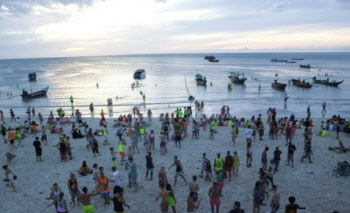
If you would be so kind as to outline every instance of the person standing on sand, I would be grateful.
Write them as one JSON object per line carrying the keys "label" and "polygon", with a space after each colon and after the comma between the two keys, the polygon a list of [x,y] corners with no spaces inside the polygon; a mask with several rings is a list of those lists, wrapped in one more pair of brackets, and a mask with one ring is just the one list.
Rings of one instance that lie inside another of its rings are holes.
{"label": "person standing on sand", "polygon": [[13,110],[11,108],[10,111],[11,122],[16,121],[15,115]]}
{"label": "person standing on sand", "polygon": [[108,132],[107,127],[108,126],[104,125],[103,133],[104,139],[103,145],[109,145],[108,138]]}
{"label": "person standing on sand", "polygon": [[267,168],[267,160],[268,162],[267,156],[267,152],[269,149],[269,147],[265,147],[265,149],[262,154],[262,161],[261,159],[263,166],[262,167],[264,170],[264,172]]}
{"label": "person standing on sand", "polygon": [[124,151],[126,143],[124,139],[123,139],[119,142],[118,147],[118,151],[120,155],[122,158],[120,161],[122,165],[125,160],[125,151]]}
{"label": "person standing on sand", "polygon": [[47,137],[46,132],[46,127],[44,126],[42,126],[42,132],[41,141],[42,141],[44,145],[48,145]]}
{"label": "person standing on sand", "polygon": [[177,156],[174,156],[174,163],[167,169],[170,170],[174,165],[176,168],[175,178],[174,185],[176,185],[178,175],[179,176],[182,178],[183,178],[183,179],[186,184],[186,179],[183,175],[184,173],[182,165],[180,161]]}
{"label": "person standing on sand", "polygon": [[162,166],[158,174],[159,184],[160,185],[164,185],[164,188],[166,184],[168,184],[167,176],[165,171],[165,167],[163,166]]}
{"label": "person standing on sand", "polygon": [[41,158],[42,153],[42,149],[41,144],[39,140],[39,137],[36,137],[36,139],[33,143],[33,145],[35,148],[36,155],[37,161],[37,162],[42,161],[43,161]]}
{"label": "person standing on sand", "polygon": [[168,206],[172,208],[173,212],[174,213],[176,213],[176,209],[175,207],[176,203],[176,199],[174,193],[170,184],[168,184],[166,185],[167,197],[167,202]]}
{"label": "person standing on sand", "polygon": [[109,180],[109,181],[114,183],[115,186],[119,186],[120,188],[121,184],[120,175],[119,171],[117,171],[117,169],[114,165],[111,170],[112,170],[113,174],[113,180]]}
{"label": "person standing on sand", "polygon": [[253,193],[253,213],[260,213],[260,206],[262,205],[265,198],[265,192],[261,186],[261,184],[258,180],[255,185],[255,187]]}
{"label": "person standing on sand", "polygon": [[250,125],[247,126],[246,135],[246,139],[247,143],[251,143],[252,142],[252,138],[253,130],[252,130]]}
{"label": "person standing on sand", "polygon": [[92,204],[91,203],[90,198],[98,194],[98,192],[92,193],[88,193],[88,189],[87,187],[83,187],[82,190],[83,192],[84,193],[79,196],[79,200],[82,204],[82,207],[83,213],[94,213],[94,208]]}
{"label": "person standing on sand", "polygon": [[198,198],[198,193],[199,187],[196,181],[197,180],[197,176],[193,176],[192,178],[193,180],[189,185],[189,189],[191,193],[194,193],[193,200],[195,202],[197,202]]}
{"label": "person standing on sand", "polygon": [[110,195],[109,179],[105,176],[103,172],[101,172],[99,178],[99,186],[101,194],[105,201],[104,205],[105,204],[109,204],[110,198],[109,193]]}
{"label": "person standing on sand", "polygon": [[308,105],[307,110],[307,119],[310,119],[311,117],[311,112],[310,105]]}
{"label": "person standing on sand", "polygon": [[161,210],[162,213],[168,213],[168,205],[167,196],[167,192],[164,187],[166,186],[163,183],[159,185],[160,191],[158,197],[156,199],[157,202],[159,198],[161,198],[161,202],[160,206]]}
{"label": "person standing on sand", "polygon": [[148,117],[148,124],[151,124],[152,122],[152,113],[151,109],[148,109],[147,115]]}
{"label": "person standing on sand", "polygon": [[69,213],[67,206],[67,203],[65,199],[64,198],[64,193],[62,192],[60,192],[59,198],[56,202],[55,199],[50,205],[49,203],[48,207],[54,204],[55,204],[57,213]]}
{"label": "person standing on sand", "polygon": [[289,142],[288,149],[288,158],[287,156],[288,162],[287,166],[291,165],[290,164],[290,161],[292,165],[290,166],[293,167],[294,167],[294,153],[296,150],[296,148],[294,144],[291,143],[293,142]]}
{"label": "person standing on sand", "polygon": [[17,179],[17,176],[13,174],[13,173],[8,166],[9,165],[5,165],[1,168],[3,168],[5,173],[5,177],[4,181],[9,182],[5,185],[8,187],[12,188],[12,191],[15,192],[16,190],[14,183],[14,180]]}
{"label": "person standing on sand", "polygon": [[220,156],[222,155],[219,153],[217,153],[217,156],[214,161],[214,170],[216,174],[220,171],[224,169],[224,162],[222,158]]}
{"label": "person standing on sand", "polygon": [[236,129],[234,125],[232,125],[232,129],[231,132],[233,145],[235,145],[235,142],[237,135]]}
{"label": "person standing on sand", "polygon": [[227,151],[227,155],[225,157],[224,166],[225,172],[227,172],[228,173],[229,181],[231,181],[231,176],[233,165],[233,156],[230,155],[230,151]]}
{"label": "person standing on sand", "polygon": [[271,208],[271,213],[276,213],[278,210],[280,206],[280,195],[278,191],[277,192],[277,187],[276,185],[272,185],[272,190],[271,188],[272,194],[272,198],[270,206]]}
{"label": "person standing on sand", "polygon": [[68,189],[71,195],[71,199],[73,203],[73,207],[74,206],[76,205],[75,201],[75,197],[77,197],[77,204],[79,207],[79,202],[78,197],[79,199],[80,192],[78,188],[78,186],[77,179],[76,179],[74,174],[72,172],[70,175],[70,179],[68,181],[67,186],[68,184]]}
{"label": "person standing on sand", "polygon": [[279,149],[278,145],[275,149],[274,154],[274,159],[273,157],[274,161],[275,168],[274,169],[274,173],[277,171],[279,171],[278,168],[280,161],[280,156],[282,153]]}
{"label": "person standing on sand", "polygon": [[238,151],[234,151],[233,162],[233,174],[236,175],[237,175],[237,174],[239,170],[240,163],[239,158],[237,152]]}
{"label": "person standing on sand", "polygon": [[52,199],[55,204],[55,210],[57,207],[57,201],[59,200],[59,196],[62,190],[60,189],[62,188],[59,188],[57,183],[55,183],[54,182],[53,187],[51,191],[49,199]]}
{"label": "person standing on sand", "polygon": [[220,205],[220,189],[217,183],[215,182],[214,182],[212,187],[210,188],[208,193],[210,200],[210,204],[212,213],[214,213],[214,204],[216,207],[216,213],[220,212],[219,211]]}
{"label": "person standing on sand", "polygon": [[289,122],[288,123],[286,129],[286,135],[285,133],[286,137],[286,145],[288,145],[289,141],[291,144],[292,140],[292,128]]}
{"label": "person standing on sand", "polygon": [[290,196],[288,200],[289,200],[289,205],[288,203],[285,207],[285,212],[288,213],[297,213],[297,209],[306,209],[305,207],[301,207],[297,204],[295,203],[295,199],[296,200],[294,196]]}
{"label": "person standing on sand", "polygon": [[247,166],[248,168],[252,166],[251,164],[252,162],[252,152],[251,143],[247,143]]}
{"label": "person standing on sand", "polygon": [[311,149],[311,142],[309,138],[306,144],[304,149],[305,151],[304,150],[304,155],[301,160],[302,163],[303,161],[306,157],[309,159],[309,163],[313,163],[311,160],[311,155],[312,157],[313,153]]}
{"label": "person standing on sand", "polygon": [[124,206],[128,207],[129,209],[131,208],[125,201],[123,197],[123,195],[124,189],[120,187],[116,189],[115,194],[112,199],[114,205],[114,209],[115,213],[124,213]]}
{"label": "person standing on sand", "polygon": [[147,167],[146,176],[146,181],[148,178],[148,174],[150,171],[150,180],[153,180],[153,176],[154,166],[152,156],[151,157],[151,152],[148,152],[148,155],[146,157],[146,169]]}
{"label": "person standing on sand", "polygon": [[1,132],[4,143],[5,145],[7,143],[6,132],[7,131],[5,126],[3,125],[1,125]]}
{"label": "person standing on sand", "polygon": [[190,192],[189,197],[187,197],[187,212],[190,213],[194,213],[196,209],[197,210],[199,208],[201,201],[198,201],[198,204],[196,205],[194,200],[196,195],[194,192]]}

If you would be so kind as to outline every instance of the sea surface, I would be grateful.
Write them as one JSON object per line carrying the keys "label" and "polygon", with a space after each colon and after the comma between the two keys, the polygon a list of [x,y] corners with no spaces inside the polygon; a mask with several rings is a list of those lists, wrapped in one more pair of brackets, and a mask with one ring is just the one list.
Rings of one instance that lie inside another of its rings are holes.
{"label": "sea surface", "polygon": [[[293,112],[297,117],[306,116],[306,106],[311,105],[312,117],[321,117],[322,103],[327,102],[327,117],[333,114],[350,117],[350,53],[233,53],[231,54],[212,54],[221,60],[217,63],[211,63],[203,59],[207,54],[169,54],[84,57],[22,59],[0,60],[0,110],[4,110],[5,116],[9,116],[9,109],[12,108],[17,116],[24,117],[27,106],[34,107],[46,117],[50,112],[62,107],[68,114],[77,109],[83,112],[83,116],[91,116],[89,112],[89,104],[93,103],[95,107],[96,117],[102,109],[110,117],[115,117],[130,112],[134,106],[139,106],[142,112],[151,109],[156,116],[164,112],[172,112],[176,107],[193,106],[193,102],[188,101],[188,94],[185,81],[190,94],[200,101],[204,101],[204,110],[206,114],[219,113],[223,105],[230,106],[231,114],[241,117],[248,117],[262,113],[264,117],[269,106],[277,109],[277,116],[288,116]],[[329,74],[331,80],[345,80],[338,88],[315,84],[310,90],[288,85],[285,91],[278,91],[270,86],[277,73],[279,82],[288,83],[291,78],[301,78],[312,83],[312,76]],[[20,95],[23,89],[30,91],[37,91],[47,86],[51,87],[45,97],[24,101]],[[248,79],[244,85],[234,85],[230,92],[227,87],[230,82],[227,76],[230,72],[243,72]],[[131,85],[134,81],[133,72],[140,68],[146,69],[147,77],[143,80],[139,80],[139,87],[132,89]],[[271,58],[290,59],[297,56],[305,59],[296,63],[272,63]],[[197,86],[194,77],[197,72],[207,77],[208,87]],[[33,82],[27,81],[29,72],[37,72],[37,81]],[[298,64],[311,64],[312,69],[300,69]],[[113,107],[107,107],[107,98],[113,98]],[[74,98],[74,105],[72,108],[69,98],[72,94]],[[142,101],[141,90],[146,96],[146,104]],[[284,103],[285,92],[289,98],[286,105]],[[13,93],[10,98],[7,93]]]}

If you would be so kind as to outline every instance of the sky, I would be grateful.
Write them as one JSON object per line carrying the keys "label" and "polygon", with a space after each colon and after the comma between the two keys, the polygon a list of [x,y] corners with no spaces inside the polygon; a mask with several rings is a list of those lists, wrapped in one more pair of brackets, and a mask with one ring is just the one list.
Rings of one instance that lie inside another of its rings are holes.
{"label": "sky", "polygon": [[0,58],[22,58],[103,55],[177,53],[253,52],[350,52],[350,0],[197,0],[0,0]]}

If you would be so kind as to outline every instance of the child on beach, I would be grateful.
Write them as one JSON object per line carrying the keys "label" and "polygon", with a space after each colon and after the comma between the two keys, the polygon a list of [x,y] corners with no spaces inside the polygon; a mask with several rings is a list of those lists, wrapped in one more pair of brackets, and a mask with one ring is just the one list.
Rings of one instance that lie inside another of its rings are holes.
{"label": "child on beach", "polygon": [[118,166],[117,161],[117,157],[116,156],[117,152],[115,152],[113,147],[110,148],[111,158],[113,163],[116,168]]}
{"label": "child on beach", "polygon": [[126,143],[124,139],[123,139],[119,142],[118,146],[118,150],[121,157],[122,157],[121,161],[122,165],[125,160],[124,157],[125,159],[124,145],[125,147]]}

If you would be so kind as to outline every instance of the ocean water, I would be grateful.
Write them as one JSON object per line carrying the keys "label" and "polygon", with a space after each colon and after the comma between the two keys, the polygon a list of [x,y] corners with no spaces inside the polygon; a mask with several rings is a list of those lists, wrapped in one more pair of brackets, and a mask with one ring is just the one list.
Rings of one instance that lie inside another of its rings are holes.
{"label": "ocean water", "polygon": [[[185,84],[185,78],[190,94],[200,101],[204,101],[206,114],[218,113],[223,105],[230,106],[232,114],[239,117],[256,115],[260,113],[266,116],[266,110],[270,107],[276,108],[278,116],[294,114],[299,117],[306,115],[306,107],[311,104],[312,117],[321,117],[322,103],[327,102],[327,117],[335,114],[350,117],[350,100],[349,96],[350,82],[350,53],[234,53],[230,54],[214,54],[221,62],[211,63],[203,59],[206,54],[178,54],[83,57],[24,59],[0,60],[0,109],[8,116],[10,107],[14,110],[17,116],[24,116],[27,106],[34,106],[37,112],[42,112],[44,116],[61,107],[69,114],[76,109],[82,111],[84,116],[91,116],[89,112],[89,104],[93,102],[97,117],[102,108],[111,118],[130,112],[134,106],[139,106],[143,112],[150,108],[154,115],[173,111],[176,107],[193,106],[193,102],[188,101],[188,95]],[[291,85],[286,87],[286,91],[279,91],[272,88],[271,83],[275,78],[276,72],[280,82],[287,83],[290,78],[301,78],[311,82],[313,76],[328,73],[331,79],[345,81],[337,88],[316,84],[310,89],[304,89]],[[46,97],[28,100],[22,100],[20,95],[23,88],[30,91],[39,90],[47,86],[51,87]],[[227,90],[229,72],[244,72],[248,79],[244,85],[234,85],[231,91]],[[139,80],[140,86],[132,90],[131,85],[134,81],[133,71],[140,68],[146,69],[147,77],[143,80]],[[293,64],[269,62],[271,58],[288,59],[294,57],[301,57],[306,59]],[[194,77],[197,72],[207,77],[208,87],[197,86]],[[29,82],[27,77],[29,72],[37,72],[37,82]],[[298,64],[311,64],[312,69],[299,69]],[[107,107],[107,98],[113,98],[113,107]],[[72,94],[74,98],[74,107],[71,106],[69,98]],[[146,95],[146,102],[144,105],[140,91]],[[285,93],[289,96],[287,104],[283,104]],[[6,95],[11,92],[12,98]],[[95,87],[98,82],[99,88]],[[259,92],[259,83],[261,87]]]}

